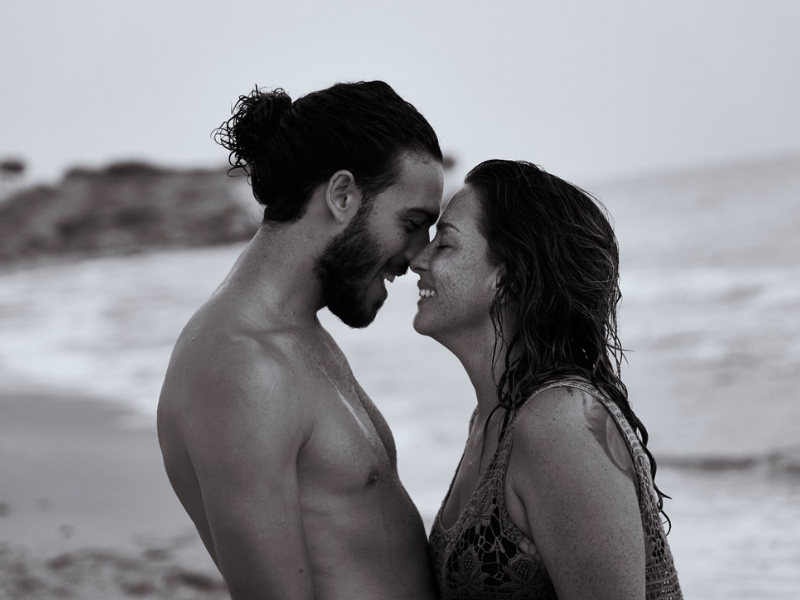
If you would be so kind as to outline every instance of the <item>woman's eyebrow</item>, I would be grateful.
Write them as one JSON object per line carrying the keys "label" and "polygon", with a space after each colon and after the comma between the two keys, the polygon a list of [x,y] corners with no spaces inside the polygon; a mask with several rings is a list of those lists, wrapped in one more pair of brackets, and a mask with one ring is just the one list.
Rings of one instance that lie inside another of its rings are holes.
{"label": "woman's eyebrow", "polygon": [[452,229],[460,233],[460,230],[450,222],[440,220],[436,225],[437,231],[442,231],[446,229]]}

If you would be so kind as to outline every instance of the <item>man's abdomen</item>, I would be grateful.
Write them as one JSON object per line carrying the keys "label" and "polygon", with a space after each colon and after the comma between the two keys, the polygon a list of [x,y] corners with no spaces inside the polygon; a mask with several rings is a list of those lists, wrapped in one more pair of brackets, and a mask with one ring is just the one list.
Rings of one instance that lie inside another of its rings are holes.
{"label": "man's abdomen", "polygon": [[321,494],[317,491],[301,490],[305,533],[313,570],[313,578],[321,598],[435,598],[424,528],[419,514],[394,473],[377,473],[377,480],[365,484],[362,490],[353,490],[345,494]]}

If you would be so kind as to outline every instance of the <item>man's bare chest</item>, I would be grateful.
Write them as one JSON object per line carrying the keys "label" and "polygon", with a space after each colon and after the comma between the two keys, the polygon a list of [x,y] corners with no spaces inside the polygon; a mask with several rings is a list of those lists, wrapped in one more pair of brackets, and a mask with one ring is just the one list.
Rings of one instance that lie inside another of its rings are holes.
{"label": "man's bare chest", "polygon": [[309,389],[308,395],[313,413],[313,431],[303,450],[301,461],[308,456],[308,470],[336,473],[343,484],[351,479],[373,481],[396,474],[396,448],[388,424],[375,405],[358,383],[345,360],[326,360],[316,357],[306,368],[306,384]]}

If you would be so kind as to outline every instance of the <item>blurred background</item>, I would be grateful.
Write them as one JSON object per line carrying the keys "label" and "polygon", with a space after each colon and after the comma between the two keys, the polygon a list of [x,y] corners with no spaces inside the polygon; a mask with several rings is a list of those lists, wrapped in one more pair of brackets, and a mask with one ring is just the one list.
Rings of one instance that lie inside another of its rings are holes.
{"label": "blurred background", "polygon": [[[630,1],[500,2],[274,2],[20,2],[11,0],[0,8],[0,487],[0,598],[225,598],[224,585],[165,479],[154,431],[155,406],[173,343],[186,321],[218,284],[260,222],[245,180],[226,176],[226,152],[209,138],[239,97],[255,87],[283,87],[293,98],[340,81],[384,79],[430,120],[448,157],[446,195],[453,192],[468,169],[486,158],[526,159],[596,194],[613,215],[622,251],[621,335],[629,361],[622,372],[635,410],[648,427],[672,529],[669,538],[687,598],[797,598],[800,591],[800,263],[800,5],[792,0],[646,3]],[[388,419],[397,440],[400,474],[429,528],[462,451],[474,395],[458,361],[434,342],[413,333],[416,275],[397,280],[373,327],[350,331],[325,312],[321,317],[345,351],[362,385]]]}

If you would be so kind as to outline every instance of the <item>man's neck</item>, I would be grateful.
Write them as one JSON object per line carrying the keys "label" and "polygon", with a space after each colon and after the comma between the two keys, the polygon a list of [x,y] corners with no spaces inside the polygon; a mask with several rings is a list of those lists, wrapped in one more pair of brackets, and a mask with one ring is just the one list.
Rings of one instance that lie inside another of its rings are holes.
{"label": "man's neck", "polygon": [[278,225],[270,224],[262,225],[235,263],[219,290],[235,291],[241,303],[240,308],[246,312],[251,320],[270,322],[274,320],[301,327],[317,324],[316,314],[324,305],[315,267],[316,259],[321,251],[319,238],[310,234],[300,223]]}

